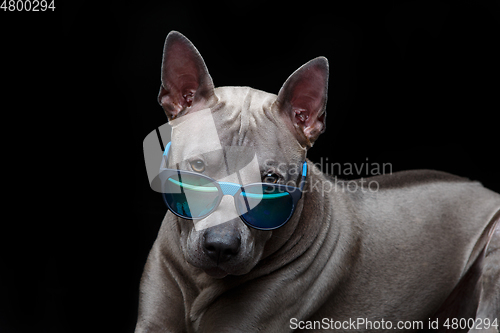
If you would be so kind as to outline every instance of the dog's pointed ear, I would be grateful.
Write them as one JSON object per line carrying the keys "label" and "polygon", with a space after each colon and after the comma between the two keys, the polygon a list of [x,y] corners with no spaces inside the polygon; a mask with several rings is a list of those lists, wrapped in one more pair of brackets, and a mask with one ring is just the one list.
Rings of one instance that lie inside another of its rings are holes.
{"label": "dog's pointed ear", "polygon": [[208,103],[211,99],[215,98],[213,82],[203,59],[198,51],[192,43],[184,36],[180,32],[172,31],[167,36],[164,47],[161,77],[161,84],[158,101],[166,113],[169,121],[190,112],[206,108]]}
{"label": "dog's pointed ear", "polygon": [[328,79],[329,71],[328,60],[324,57],[318,57],[308,62],[295,71],[286,81],[280,90],[277,99],[275,103],[280,113],[284,118],[289,128],[303,146],[311,147],[320,134],[325,130],[327,96],[328,88]]}

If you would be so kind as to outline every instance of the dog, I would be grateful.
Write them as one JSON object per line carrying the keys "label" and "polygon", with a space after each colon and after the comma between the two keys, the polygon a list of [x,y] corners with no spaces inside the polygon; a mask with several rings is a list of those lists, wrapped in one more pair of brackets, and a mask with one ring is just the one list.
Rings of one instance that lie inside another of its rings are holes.
{"label": "dog", "polygon": [[[173,31],[166,37],[158,100],[170,122],[180,121],[185,125],[173,135],[171,156],[181,163],[170,167],[204,174],[215,179],[220,178],[223,157],[188,162],[192,152],[206,140],[193,140],[193,134],[209,132],[207,121],[192,121],[203,115],[212,117],[219,142],[208,141],[218,147],[251,147],[255,153],[260,181],[264,183],[291,184],[298,188],[301,174],[297,170],[306,160],[307,173],[303,192],[287,222],[278,228],[265,230],[249,226],[235,210],[228,195],[224,195],[220,205],[210,216],[213,223],[200,228],[188,219],[168,211],[146,263],[141,281],[137,333],[154,332],[274,332],[338,330],[343,331],[414,331],[418,330],[480,332],[498,332],[500,309],[500,195],[483,187],[480,183],[438,171],[417,170],[374,176],[363,181],[377,183],[377,190],[362,190],[362,180],[345,182],[325,175],[306,158],[307,151],[325,130],[329,64],[326,58],[318,57],[304,64],[287,79],[277,95],[246,87],[215,87],[202,57],[192,43],[180,33]],[[329,188],[358,190],[319,191],[313,184],[328,184]]]}

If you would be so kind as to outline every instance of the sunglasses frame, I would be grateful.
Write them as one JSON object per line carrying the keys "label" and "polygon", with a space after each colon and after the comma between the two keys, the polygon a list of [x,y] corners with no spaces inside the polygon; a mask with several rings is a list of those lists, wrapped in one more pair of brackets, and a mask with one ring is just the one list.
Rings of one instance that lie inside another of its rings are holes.
{"label": "sunglasses frame", "polygon": [[[307,161],[303,162],[301,179],[298,187],[280,184],[264,183],[261,182],[242,185],[228,182],[219,182],[210,177],[196,172],[166,168],[171,142],[169,142],[165,148],[163,162],[160,168],[160,178],[162,181],[162,186],[170,176],[177,174],[178,175],[190,175],[203,178],[215,185],[218,190],[218,197],[217,202],[211,210],[202,216],[196,217],[187,217],[176,212],[169,204],[166,198],[166,193],[162,192],[162,196],[167,207],[173,214],[187,220],[200,220],[212,214],[219,206],[223,196],[228,195],[233,197],[235,207],[241,220],[249,227],[259,230],[275,230],[286,224],[292,217],[299,200],[301,198],[307,174]],[[292,197],[292,208],[290,209],[290,213],[287,219],[279,225],[274,227],[266,228],[254,226],[243,217],[244,213],[240,211],[237,201],[237,197],[245,190],[245,187],[256,186],[262,186],[262,185],[272,187],[281,192],[286,192]]]}

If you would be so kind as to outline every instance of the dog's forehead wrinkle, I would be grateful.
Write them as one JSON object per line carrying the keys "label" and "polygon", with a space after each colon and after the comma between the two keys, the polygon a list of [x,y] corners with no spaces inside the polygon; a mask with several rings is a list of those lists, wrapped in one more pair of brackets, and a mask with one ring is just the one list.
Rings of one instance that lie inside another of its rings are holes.
{"label": "dog's forehead wrinkle", "polygon": [[220,87],[215,89],[215,91],[219,101],[217,105],[213,107],[213,112],[222,113],[223,120],[232,122],[241,120],[240,116],[251,118],[255,119],[255,118],[259,119],[264,109],[269,109],[277,97],[276,95],[248,87]]}
{"label": "dog's forehead wrinkle", "polygon": [[219,103],[212,108],[212,110],[221,145],[226,146],[261,146],[266,143],[270,143],[268,149],[275,150],[288,145],[283,145],[282,141],[294,140],[283,128],[282,119],[275,114],[277,112],[273,108],[273,104],[276,100],[277,96],[263,91],[247,87],[220,87],[215,89]]}

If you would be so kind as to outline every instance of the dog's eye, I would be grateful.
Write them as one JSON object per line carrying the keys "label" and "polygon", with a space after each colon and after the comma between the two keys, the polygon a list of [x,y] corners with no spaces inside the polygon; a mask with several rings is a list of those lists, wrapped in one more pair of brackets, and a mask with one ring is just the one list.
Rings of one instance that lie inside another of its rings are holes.
{"label": "dog's eye", "polygon": [[276,174],[272,173],[268,173],[268,174],[264,176],[263,181],[263,182],[268,183],[277,183],[279,179],[279,176]]}
{"label": "dog's eye", "polygon": [[190,161],[191,166],[193,170],[193,171],[201,173],[205,170],[205,165],[203,161],[199,160],[195,160],[191,162]]}

